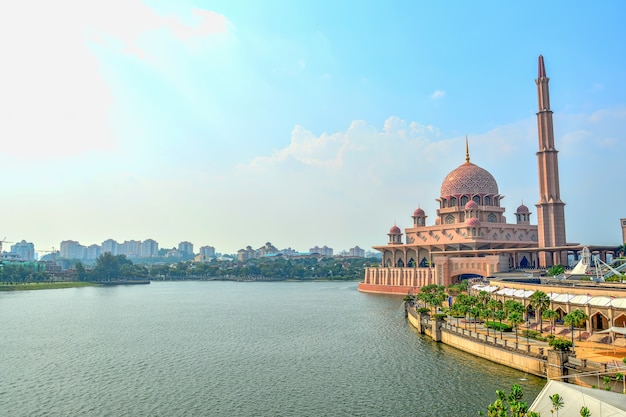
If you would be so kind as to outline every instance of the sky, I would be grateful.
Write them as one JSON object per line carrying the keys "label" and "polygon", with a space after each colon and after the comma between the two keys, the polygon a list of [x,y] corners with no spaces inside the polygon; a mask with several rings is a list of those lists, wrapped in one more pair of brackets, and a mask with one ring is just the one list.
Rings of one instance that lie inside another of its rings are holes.
{"label": "sky", "polygon": [[624,183],[626,119],[626,55],[624,51],[626,2],[557,2],[375,1],[181,0],[116,0],[102,1],[60,0],[9,3],[0,16],[0,124],[3,203],[0,236],[8,244],[23,240],[34,243],[36,250],[58,249],[61,241],[74,240],[86,246],[106,240],[156,240],[162,248],[172,248],[182,241],[214,246],[219,253],[233,253],[249,245],[256,249],[269,241],[280,249],[290,247],[301,252],[325,244],[336,251],[386,244],[391,226],[410,227],[412,211],[420,206],[434,225],[441,183],[447,174],[465,161],[465,137],[469,142],[471,160],[496,178],[509,223],[522,202],[535,214],[538,197],[537,162],[537,57],[543,54],[548,74],[568,243],[621,245],[620,218],[626,218]]}

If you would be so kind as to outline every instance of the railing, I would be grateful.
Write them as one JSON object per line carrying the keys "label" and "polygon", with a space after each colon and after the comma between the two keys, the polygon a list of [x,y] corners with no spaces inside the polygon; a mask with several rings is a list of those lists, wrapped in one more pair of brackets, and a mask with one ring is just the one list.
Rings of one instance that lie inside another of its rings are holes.
{"label": "railing", "polygon": [[[523,343],[523,337],[520,337],[518,341],[503,339],[454,325],[448,322],[442,322],[441,330],[469,339],[485,344],[511,351],[528,356],[534,357],[538,359],[546,360],[547,356],[545,352],[545,347],[533,345],[528,343]],[[422,316],[421,321],[422,325],[430,328],[432,320],[427,316]],[[419,315],[413,308],[408,308],[408,313],[419,319]]]}

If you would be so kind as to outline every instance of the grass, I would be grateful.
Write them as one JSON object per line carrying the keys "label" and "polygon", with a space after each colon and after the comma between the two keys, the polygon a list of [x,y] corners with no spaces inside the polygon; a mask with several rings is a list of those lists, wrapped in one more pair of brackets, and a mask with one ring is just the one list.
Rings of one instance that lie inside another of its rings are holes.
{"label": "grass", "polygon": [[54,289],[73,288],[78,287],[93,286],[97,286],[98,284],[87,282],[52,282],[30,283],[12,283],[0,282],[0,291],[18,291],[31,290]]}

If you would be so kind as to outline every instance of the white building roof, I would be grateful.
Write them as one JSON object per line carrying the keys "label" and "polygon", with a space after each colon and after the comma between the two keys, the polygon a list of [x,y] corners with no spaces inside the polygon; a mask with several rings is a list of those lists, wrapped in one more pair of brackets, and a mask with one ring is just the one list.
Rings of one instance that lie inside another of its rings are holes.
{"label": "white building roof", "polygon": [[558,410],[558,414],[562,416],[578,416],[582,407],[585,406],[590,410],[592,416],[613,417],[622,417],[626,416],[626,402],[623,394],[597,389],[589,388],[552,380],[547,383],[531,405],[529,411],[537,412],[544,416],[553,416],[552,412],[553,408],[550,396],[558,393],[563,399],[564,407]]}

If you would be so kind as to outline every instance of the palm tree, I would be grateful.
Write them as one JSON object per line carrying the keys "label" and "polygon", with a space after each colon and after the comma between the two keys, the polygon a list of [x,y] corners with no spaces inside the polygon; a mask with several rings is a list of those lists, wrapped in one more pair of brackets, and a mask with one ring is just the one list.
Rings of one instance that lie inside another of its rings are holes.
{"label": "palm tree", "polygon": [[555,324],[555,320],[561,315],[556,311],[550,309],[543,311],[542,318],[550,321],[550,333],[552,336]]}
{"label": "palm tree", "polygon": [[[492,315],[492,311],[486,308],[482,308],[484,309],[481,309],[480,314],[481,319],[483,319],[484,325],[487,331],[487,336],[489,336],[489,329],[488,320]],[[495,328],[494,330],[494,338],[495,336]]]}
{"label": "palm tree", "polygon": [[477,325],[476,321],[479,316],[480,316],[481,310],[479,307],[471,307],[469,311],[470,316],[473,318],[475,332],[477,332]]}
{"label": "palm tree", "polygon": [[558,410],[564,406],[564,402],[562,397],[557,393],[556,393],[550,396],[549,396],[549,397],[552,403],[553,408],[554,409],[550,411],[556,411],[556,413],[557,417],[558,417],[559,413],[559,411]]}
{"label": "palm tree", "polygon": [[[577,309],[564,316],[564,324],[569,325],[572,330],[572,342],[573,340],[573,328],[582,326],[588,319],[588,315],[581,310]],[[579,331],[579,342],[582,336],[582,331]]]}
{"label": "palm tree", "polygon": [[457,307],[457,312],[458,310],[459,314],[463,315],[465,324],[465,329],[467,329],[467,321],[466,317],[468,312],[470,308],[468,305],[463,304],[459,304]]}
{"label": "palm tree", "polygon": [[501,339],[503,338],[502,331],[502,320],[506,318],[506,313],[502,310],[498,310],[493,313],[495,319],[499,320],[500,328],[500,333]]}
{"label": "palm tree", "polygon": [[481,290],[478,294],[477,299],[478,297],[479,302],[484,306],[486,306],[488,301],[492,298],[491,297],[489,293],[487,291]]}
{"label": "palm tree", "polygon": [[541,325],[542,316],[541,315],[542,311],[547,309],[550,305],[550,298],[545,292],[541,291],[535,291],[529,298],[530,304],[536,312],[537,323],[539,326],[539,331],[542,332]]}
{"label": "palm tree", "polygon": [[516,344],[517,342],[518,344],[518,325],[524,321],[521,313],[516,311],[512,312],[508,315],[508,320],[515,329]]}

